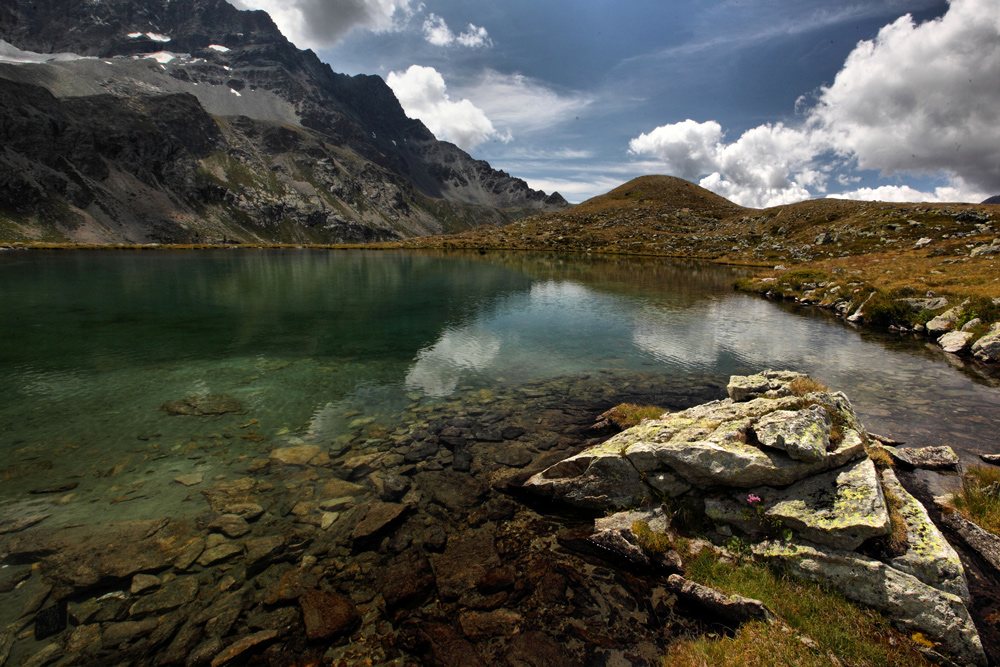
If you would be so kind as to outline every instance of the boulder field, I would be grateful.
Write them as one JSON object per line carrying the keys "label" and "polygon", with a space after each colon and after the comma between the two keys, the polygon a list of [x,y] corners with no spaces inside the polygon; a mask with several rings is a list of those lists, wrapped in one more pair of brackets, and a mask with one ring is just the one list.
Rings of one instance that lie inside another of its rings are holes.
{"label": "boulder field", "polygon": [[[798,372],[767,371],[756,375],[732,377],[727,389],[729,397],[641,423],[535,474],[524,484],[529,491],[551,500],[611,514],[597,521],[592,541],[637,562],[648,549],[648,536],[636,535],[636,525],[660,535],[671,533],[669,513],[661,507],[680,502],[703,510],[705,519],[722,536],[734,535],[747,542],[756,559],[778,563],[794,575],[831,586],[850,599],[877,609],[901,628],[933,637],[955,663],[986,666],[987,659],[967,607],[969,591],[961,561],[921,504],[901,486],[892,469],[875,465],[866,448],[874,444],[843,393],[827,391]],[[661,563],[676,566],[675,559],[659,556]],[[657,505],[655,511],[634,509]]]}

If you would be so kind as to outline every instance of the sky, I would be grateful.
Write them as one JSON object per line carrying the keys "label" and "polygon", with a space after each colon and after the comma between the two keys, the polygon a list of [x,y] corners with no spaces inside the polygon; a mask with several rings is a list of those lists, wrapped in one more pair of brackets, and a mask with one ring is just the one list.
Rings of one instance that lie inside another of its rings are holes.
{"label": "sky", "polygon": [[558,191],[573,203],[604,193],[639,175],[666,174],[685,178],[745,206],[763,207],[828,196],[887,201],[976,202],[1000,193],[1000,0],[392,0],[229,0],[238,7],[267,10],[285,35],[300,48],[311,48],[338,73],[382,75],[409,116],[421,119],[434,134],[547,192]]}

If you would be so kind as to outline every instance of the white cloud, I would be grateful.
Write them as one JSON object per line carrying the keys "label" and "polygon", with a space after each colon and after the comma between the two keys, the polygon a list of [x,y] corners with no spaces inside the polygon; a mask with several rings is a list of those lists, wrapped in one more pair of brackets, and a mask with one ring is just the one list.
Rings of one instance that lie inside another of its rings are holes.
{"label": "white cloud", "polygon": [[577,93],[562,95],[539,82],[521,74],[505,74],[488,69],[476,84],[462,88],[463,94],[472,99],[499,125],[511,128],[513,132],[518,134],[548,129],[564,122],[581,113],[593,100],[588,96]]}
{"label": "white cloud", "polygon": [[470,150],[491,138],[508,141],[512,138],[509,133],[499,133],[484,111],[467,99],[453,101],[447,93],[447,87],[441,74],[435,68],[413,65],[404,72],[390,72],[385,81],[392,89],[407,115],[420,120],[440,139],[452,142],[465,150]]}
{"label": "white cloud", "polygon": [[456,44],[470,48],[487,47],[492,46],[492,41],[489,37],[487,30],[483,27],[478,27],[470,23],[465,31],[457,36],[452,32],[443,18],[431,12],[423,23],[422,27],[425,39],[431,44],[443,47],[452,46]]}
{"label": "white cloud", "polygon": [[995,0],[953,0],[943,17],[916,26],[909,14],[882,28],[874,40],[859,42],[830,86],[821,90],[818,103],[810,113],[811,119],[841,154],[855,159],[861,169],[877,169],[888,175],[905,172],[944,173],[979,188],[1000,192],[1000,4]]}
{"label": "white cloud", "polygon": [[[699,181],[702,186],[745,206],[765,207],[802,200],[825,191],[831,164],[821,168],[818,162],[836,154],[844,167],[880,171],[883,175],[912,174],[942,176],[949,184],[929,194],[904,185],[862,188],[838,196],[854,198],[869,197],[890,201],[979,201],[983,192],[1000,192],[1000,38],[1000,14],[996,0],[952,0],[948,11],[939,19],[916,25],[909,14],[882,28],[874,40],[859,42],[830,86],[821,88],[812,106],[806,106],[801,124],[796,128],[780,123],[753,128],[731,143],[725,143],[723,129],[716,121],[697,122],[690,120],[661,126],[630,141],[630,153],[660,159],[670,174]],[[852,184],[856,177],[840,173],[837,180],[843,187]]]}
{"label": "white cloud", "polygon": [[715,121],[699,123],[689,120],[659,127],[648,134],[642,134],[630,142],[630,152],[635,155],[652,155],[663,161],[669,173],[692,181],[703,175],[700,185],[744,206],[766,207],[799,201],[810,198],[809,187],[824,187],[826,175],[810,166],[819,151],[810,134],[780,124],[759,126],[747,131],[735,142],[725,143],[721,126]]}
{"label": "white cloud", "polygon": [[261,9],[267,12],[287,38],[301,48],[322,48],[332,46],[352,30],[358,28],[381,32],[397,29],[399,18],[410,18],[409,7],[411,0],[228,0],[239,9]]}

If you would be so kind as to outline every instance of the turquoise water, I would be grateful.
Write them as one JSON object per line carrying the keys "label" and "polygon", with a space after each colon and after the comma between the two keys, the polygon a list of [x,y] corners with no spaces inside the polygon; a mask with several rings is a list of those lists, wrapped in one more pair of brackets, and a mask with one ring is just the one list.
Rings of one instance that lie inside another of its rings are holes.
{"label": "turquoise water", "polygon": [[[0,253],[0,456],[0,512],[57,509],[60,523],[158,514],[167,503],[177,515],[196,508],[191,492],[172,479],[196,472],[208,480],[240,473],[278,444],[303,441],[329,445],[345,456],[364,446],[365,438],[400,429],[420,409],[535,383],[566,381],[563,399],[598,410],[614,388],[616,398],[657,396],[671,410],[722,395],[727,376],[770,368],[799,369],[848,394],[870,430],[918,445],[951,444],[970,462],[977,452],[999,451],[1000,395],[993,382],[947,363],[942,354],[918,341],[856,332],[822,313],[791,310],[730,289],[737,270],[656,260],[591,258],[525,254],[493,255],[308,250],[175,252],[161,251]],[[222,395],[238,400],[239,412],[198,416],[172,415],[163,405],[191,397]],[[58,494],[32,492],[67,486]]]}

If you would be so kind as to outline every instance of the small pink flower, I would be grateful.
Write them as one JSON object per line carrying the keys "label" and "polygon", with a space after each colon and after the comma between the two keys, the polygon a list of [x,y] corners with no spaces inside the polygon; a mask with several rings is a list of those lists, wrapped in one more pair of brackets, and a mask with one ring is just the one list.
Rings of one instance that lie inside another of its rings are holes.
{"label": "small pink flower", "polygon": [[749,504],[754,504],[759,503],[761,502],[761,498],[753,494],[749,494],[747,498],[748,505]]}

